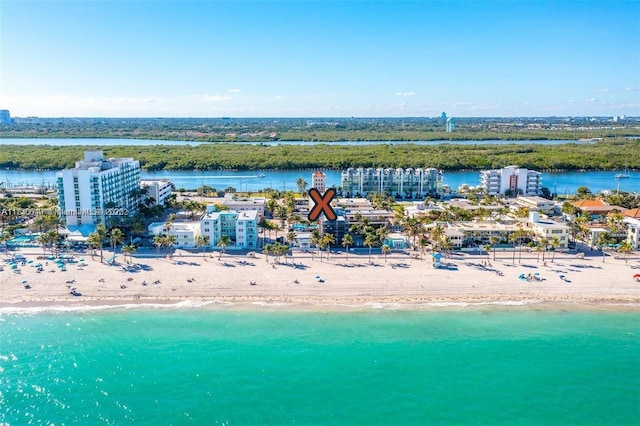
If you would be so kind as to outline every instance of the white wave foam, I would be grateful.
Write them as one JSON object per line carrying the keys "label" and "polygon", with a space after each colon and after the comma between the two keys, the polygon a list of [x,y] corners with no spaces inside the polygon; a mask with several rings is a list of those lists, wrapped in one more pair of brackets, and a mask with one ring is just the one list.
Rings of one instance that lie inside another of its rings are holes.
{"label": "white wave foam", "polygon": [[41,313],[57,313],[80,312],[96,311],[117,310],[152,309],[184,309],[199,308],[212,305],[232,305],[232,302],[216,301],[217,300],[202,301],[184,300],[173,303],[139,303],[117,304],[83,305],[75,305],[73,306],[67,305],[35,306],[27,307],[4,307],[0,308],[0,315],[16,314],[27,315],[33,315]]}

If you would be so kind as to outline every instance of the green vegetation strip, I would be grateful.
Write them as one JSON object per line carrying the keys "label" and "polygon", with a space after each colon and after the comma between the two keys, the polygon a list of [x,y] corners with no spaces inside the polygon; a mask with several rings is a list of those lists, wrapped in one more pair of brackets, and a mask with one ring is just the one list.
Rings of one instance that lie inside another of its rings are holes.
{"label": "green vegetation strip", "polygon": [[107,157],[131,157],[137,159],[145,170],[217,170],[221,169],[250,170],[343,169],[350,167],[433,167],[445,170],[480,170],[515,165],[537,170],[616,170],[628,167],[635,170],[640,169],[640,140],[614,139],[595,143],[539,144],[510,144],[506,145],[480,144],[441,144],[430,146],[411,144],[393,144],[349,146],[332,144],[302,145],[279,145],[275,146],[223,143],[217,143],[194,146],[93,146],[3,145],[0,151],[0,169],[60,169],[73,167],[87,149],[102,149]]}

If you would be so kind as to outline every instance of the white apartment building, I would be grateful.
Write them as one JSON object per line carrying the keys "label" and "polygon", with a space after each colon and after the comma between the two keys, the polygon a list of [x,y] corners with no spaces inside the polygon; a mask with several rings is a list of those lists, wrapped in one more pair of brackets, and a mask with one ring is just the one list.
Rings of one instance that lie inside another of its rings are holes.
{"label": "white apartment building", "polygon": [[341,195],[348,198],[365,196],[369,193],[385,193],[394,197],[412,199],[441,194],[443,190],[443,177],[441,172],[434,168],[396,168],[361,168],[349,168],[341,173]]}
{"label": "white apartment building", "polygon": [[550,242],[557,237],[560,243],[559,249],[564,249],[568,248],[570,229],[567,225],[549,220],[541,219],[538,212],[530,212],[527,226],[530,227],[538,238],[544,238]]}
{"label": "white apartment building", "polygon": [[57,172],[57,190],[61,217],[68,226],[105,224],[110,216],[127,215],[132,214],[136,209],[136,199],[131,194],[140,187],[140,167],[139,162],[130,158],[116,158],[104,159],[102,151],[85,151],[83,160],[76,162],[74,168]]}
{"label": "white apartment building", "polygon": [[252,211],[246,211],[238,212],[236,219],[236,238],[235,247],[242,249],[256,249],[258,246],[258,212],[254,210]]}
{"label": "white apartment building", "polygon": [[523,207],[527,208],[531,211],[536,211],[540,212],[544,214],[553,214],[555,211],[556,203],[543,197],[535,196],[524,197],[519,195],[515,201],[515,205],[519,207]]}
{"label": "white apartment building", "polygon": [[539,194],[542,188],[542,184],[541,173],[516,166],[509,166],[502,169],[486,170],[480,172],[480,185],[486,194],[493,196],[501,195],[509,192],[513,196],[519,195],[530,196],[535,196]]}
{"label": "white apartment building", "polygon": [[624,218],[623,222],[626,226],[627,232],[627,236],[626,240],[631,244],[634,250],[640,249],[640,219],[632,218]]}
{"label": "white apartment building", "polygon": [[245,211],[239,212],[231,210],[216,211],[214,206],[210,206],[200,220],[200,234],[208,236],[210,247],[218,247],[218,243],[223,235],[229,236],[231,243],[228,248],[237,249],[256,249],[258,246],[258,211]]}
{"label": "white apartment building", "polygon": [[197,239],[200,234],[200,222],[189,221],[191,222],[173,222],[167,231],[166,224],[168,222],[157,222],[151,223],[148,227],[148,233],[155,236],[162,235],[171,235],[175,237],[173,248],[195,248]]}
{"label": "white apartment building", "polygon": [[140,183],[141,188],[146,188],[147,192],[147,196],[152,198],[154,201],[154,205],[165,205],[166,200],[171,195],[172,189],[172,183],[168,180],[141,180]]}
{"label": "white apartment building", "polygon": [[[497,237],[500,242],[504,244],[509,243],[511,235],[521,229],[516,223],[502,223],[491,221],[471,221],[469,222],[458,222],[445,228],[445,234],[451,238],[454,248],[462,247],[463,244],[490,244],[492,237]],[[537,212],[531,212],[528,221],[524,222],[523,226],[530,229],[534,234],[533,239],[539,239],[544,238],[551,242],[556,236],[560,242],[559,249],[567,249],[569,241],[569,232],[570,228],[567,225],[549,220],[541,219]]]}
{"label": "white apartment building", "polygon": [[634,209],[626,210],[622,212],[623,218],[624,216],[623,222],[626,227],[627,234],[626,239],[632,246],[634,250],[640,249],[640,208],[636,208]]}

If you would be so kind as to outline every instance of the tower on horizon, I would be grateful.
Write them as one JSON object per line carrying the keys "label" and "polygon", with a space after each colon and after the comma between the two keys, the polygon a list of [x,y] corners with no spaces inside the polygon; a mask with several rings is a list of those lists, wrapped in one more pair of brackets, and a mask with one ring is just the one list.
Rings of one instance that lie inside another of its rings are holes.
{"label": "tower on horizon", "polygon": [[452,118],[450,117],[446,119],[446,132],[454,132],[455,130],[455,120]]}
{"label": "tower on horizon", "polygon": [[320,193],[324,193],[326,190],[326,174],[320,171],[315,171],[312,176],[312,183],[311,187],[317,189]]}
{"label": "tower on horizon", "polygon": [[11,124],[12,122],[9,110],[0,110],[0,124]]}

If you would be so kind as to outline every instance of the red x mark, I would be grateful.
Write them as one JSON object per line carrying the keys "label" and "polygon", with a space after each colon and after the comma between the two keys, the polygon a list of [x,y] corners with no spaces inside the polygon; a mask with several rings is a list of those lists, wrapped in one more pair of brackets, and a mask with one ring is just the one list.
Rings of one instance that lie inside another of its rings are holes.
{"label": "red x mark", "polygon": [[309,212],[308,217],[309,221],[314,221],[318,219],[321,213],[324,213],[327,219],[332,221],[337,219],[337,216],[330,204],[336,194],[336,190],[332,188],[327,189],[324,194],[324,196],[315,188],[309,189],[309,194],[314,202],[315,204],[311,211]]}

